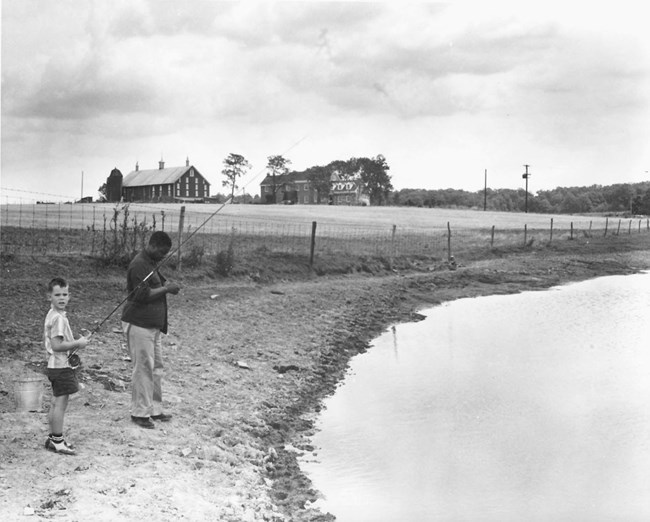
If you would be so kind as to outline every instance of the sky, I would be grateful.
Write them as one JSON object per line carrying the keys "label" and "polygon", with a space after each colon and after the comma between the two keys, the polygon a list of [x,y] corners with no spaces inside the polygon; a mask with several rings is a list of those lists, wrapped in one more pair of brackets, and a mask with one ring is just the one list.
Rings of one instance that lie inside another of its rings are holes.
{"label": "sky", "polygon": [[529,165],[531,193],[561,187],[650,181],[650,34],[643,2],[449,2],[223,2],[201,0],[2,0],[1,202],[68,199],[94,196],[114,167],[125,175],[135,169],[156,169],[161,158],[167,167],[184,166],[187,158],[212,185],[211,193],[224,192],[223,161],[231,153],[241,154],[254,166],[239,183],[247,193],[257,193],[270,155],[283,155],[295,170],[351,158],[385,156],[394,188],[482,190],[486,179],[490,188],[524,188],[524,165]]}

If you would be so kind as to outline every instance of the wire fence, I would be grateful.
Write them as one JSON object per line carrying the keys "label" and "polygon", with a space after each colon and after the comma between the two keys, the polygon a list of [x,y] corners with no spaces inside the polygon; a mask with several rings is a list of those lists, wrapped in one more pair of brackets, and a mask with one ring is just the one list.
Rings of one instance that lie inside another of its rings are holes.
{"label": "wire fence", "polygon": [[272,219],[252,213],[236,218],[211,214],[201,211],[185,212],[185,207],[161,208],[154,205],[135,207],[100,204],[22,204],[18,205],[0,205],[0,255],[83,255],[103,257],[119,248],[132,252],[142,248],[149,233],[156,230],[166,231],[181,248],[178,254],[199,251],[204,255],[217,255],[233,245],[240,257],[255,252],[300,254],[311,256],[344,254],[362,256],[424,256],[443,259],[479,248],[496,248],[573,239],[637,234],[650,232],[650,221],[646,218],[601,218],[597,220],[555,221],[550,216],[541,223],[538,216],[532,225],[521,224],[521,217],[513,218],[513,226],[464,226],[456,228],[450,223],[434,226],[395,224],[362,225],[311,221],[295,222],[285,219]]}

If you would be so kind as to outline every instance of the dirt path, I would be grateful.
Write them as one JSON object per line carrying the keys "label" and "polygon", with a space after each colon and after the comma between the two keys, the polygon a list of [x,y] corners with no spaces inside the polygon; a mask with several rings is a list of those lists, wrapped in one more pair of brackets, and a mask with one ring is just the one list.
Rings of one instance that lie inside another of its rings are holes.
{"label": "dirt path", "polygon": [[76,457],[59,456],[43,450],[47,426],[48,387],[42,412],[15,412],[12,384],[19,375],[42,375],[45,364],[40,336],[47,305],[44,285],[51,276],[63,275],[71,280],[72,297],[69,314],[75,332],[104,317],[123,297],[122,272],[87,269],[62,261],[55,266],[34,261],[4,263],[0,300],[2,306],[0,388],[0,510],[4,520],[218,520],[233,521],[330,520],[334,518],[309,507],[317,494],[297,467],[296,455],[313,451],[308,440],[322,398],[333,392],[351,357],[367,349],[369,342],[392,323],[420,319],[416,310],[458,298],[543,288],[602,275],[630,273],[650,268],[650,252],[646,244],[641,250],[614,252],[587,250],[570,254],[548,251],[464,263],[455,271],[436,270],[379,276],[351,275],[260,285],[251,280],[215,281],[185,278],[183,292],[170,300],[170,334],[165,341],[166,371],[164,389],[167,410],[175,419],[152,430],[143,430],[129,422],[130,372],[116,314],[97,334],[91,348],[82,354],[81,391],[70,401],[65,430],[80,452]]}

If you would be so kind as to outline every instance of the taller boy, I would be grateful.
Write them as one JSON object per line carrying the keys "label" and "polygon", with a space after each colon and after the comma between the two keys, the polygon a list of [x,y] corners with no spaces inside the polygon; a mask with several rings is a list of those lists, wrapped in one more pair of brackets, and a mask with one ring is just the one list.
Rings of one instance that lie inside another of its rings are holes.
{"label": "taller boy", "polygon": [[123,326],[133,364],[131,418],[134,423],[143,428],[154,428],[153,420],[168,421],[172,417],[162,412],[162,388],[163,366],[161,334],[167,334],[167,294],[178,294],[180,286],[173,282],[169,282],[158,272],[157,265],[170,251],[172,244],[171,238],[165,232],[157,231],[152,234],[146,247],[132,260],[127,271],[127,288],[128,296],[122,315]]}

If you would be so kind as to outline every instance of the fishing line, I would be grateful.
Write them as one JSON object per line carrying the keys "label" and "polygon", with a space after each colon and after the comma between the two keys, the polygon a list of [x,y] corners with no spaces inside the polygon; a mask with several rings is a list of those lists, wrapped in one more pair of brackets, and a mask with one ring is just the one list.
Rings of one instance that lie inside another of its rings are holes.
{"label": "fishing line", "polygon": [[[121,306],[140,288],[163,266],[200,230],[225,207],[235,196],[230,196],[213,212],[192,232],[187,237],[181,241],[177,247],[167,254],[145,277],[120,303],[115,306],[109,314],[92,329],[87,337],[89,338],[96,333]],[[80,364],[79,356],[75,354],[78,349],[73,349],[68,357],[71,366],[75,367]],[[280,155],[283,156],[298,145],[308,137],[306,135],[296,142]],[[237,193],[244,189],[262,173],[266,169],[263,168],[245,185],[239,189]]]}

